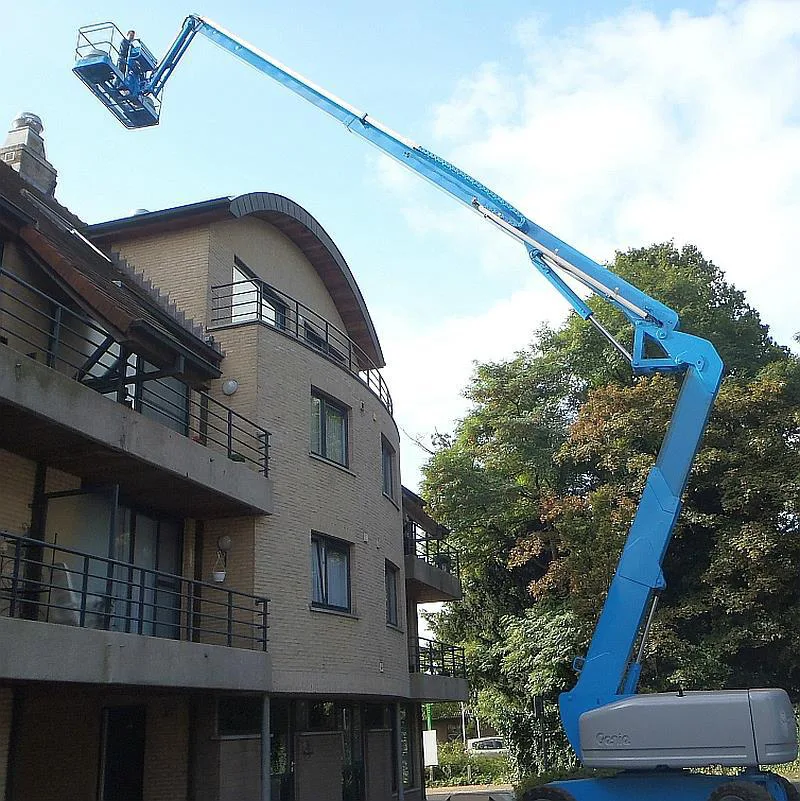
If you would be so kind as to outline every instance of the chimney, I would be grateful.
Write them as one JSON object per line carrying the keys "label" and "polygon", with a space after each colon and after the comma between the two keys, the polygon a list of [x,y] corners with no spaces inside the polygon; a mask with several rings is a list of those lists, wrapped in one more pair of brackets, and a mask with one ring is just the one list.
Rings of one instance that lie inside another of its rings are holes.
{"label": "chimney", "polygon": [[23,178],[41,192],[48,195],[54,195],[57,178],[57,171],[47,159],[42,136],[43,126],[41,119],[35,114],[28,112],[22,112],[15,119],[3,145],[0,149],[0,161],[18,171]]}

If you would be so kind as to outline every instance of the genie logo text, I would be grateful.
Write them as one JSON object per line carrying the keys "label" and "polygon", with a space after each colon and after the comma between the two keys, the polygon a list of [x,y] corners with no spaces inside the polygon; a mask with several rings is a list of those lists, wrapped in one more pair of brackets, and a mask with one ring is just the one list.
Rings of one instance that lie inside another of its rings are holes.
{"label": "genie logo text", "polygon": [[596,741],[598,745],[606,747],[631,746],[631,739],[629,735],[623,732],[611,733],[598,732],[596,736]]}

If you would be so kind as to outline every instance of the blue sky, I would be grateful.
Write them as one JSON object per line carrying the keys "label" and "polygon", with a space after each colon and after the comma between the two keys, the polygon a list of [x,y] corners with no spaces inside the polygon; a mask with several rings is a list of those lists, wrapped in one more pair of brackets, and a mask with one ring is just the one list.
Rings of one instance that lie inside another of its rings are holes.
{"label": "blue sky", "polygon": [[[59,171],[58,199],[90,223],[126,215],[134,208],[156,209],[247,191],[276,191],[292,197],[315,216],[344,252],[372,312],[389,366],[387,373],[400,425],[415,437],[448,430],[467,407],[461,395],[474,360],[505,359],[528,342],[539,323],[560,321],[567,311],[548,286],[531,273],[522,249],[482,225],[476,217],[393,165],[311,106],[198,37],[167,86],[160,127],[130,133],[117,124],[69,71],[78,26],[108,19],[137,33],[157,55],[162,54],[189,10],[206,15],[393,128],[460,165],[520,207],[527,215],[601,262],[611,258],[615,249],[670,239],[698,244],[752,300],[783,343],[800,327],[795,309],[800,283],[794,258],[800,242],[800,0],[750,0],[718,2],[524,2],[520,0],[411,2],[390,5],[364,1],[224,2],[213,0],[193,9],[172,2],[106,3],[77,1],[9,4],[0,38],[0,125],[27,109],[43,117],[48,155]],[[406,441],[403,454],[404,481],[414,488],[424,453]]]}

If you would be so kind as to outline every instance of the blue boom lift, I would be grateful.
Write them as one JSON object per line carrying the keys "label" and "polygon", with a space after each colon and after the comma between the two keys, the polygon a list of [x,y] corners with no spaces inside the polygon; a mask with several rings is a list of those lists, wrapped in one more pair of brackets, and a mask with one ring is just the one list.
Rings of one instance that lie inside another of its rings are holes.
{"label": "blue boom lift", "polygon": [[[659,594],[666,587],[661,565],[681,508],[681,497],[722,377],[723,364],[712,343],[681,331],[676,313],[537,225],[493,191],[442,158],[398,134],[204,17],[189,15],[164,58],[159,63],[131,30],[125,37],[111,22],[80,29],[74,72],[126,128],[138,128],[158,124],[162,89],[197,32],[299,95],[424,178],[429,180],[524,246],[533,265],[586,321],[594,325],[629,362],[635,374],[681,373],[682,386],[664,442],[646,484],[586,657],[574,660],[578,679],[573,689],[560,697],[560,713],[568,739],[585,766],[622,769],[616,776],[554,783],[525,793],[523,801],[797,801],[797,791],[783,778],[758,766],[789,762],[797,756],[795,720],[788,696],[784,690],[764,689],[637,694],[644,644]],[[633,344],[630,352],[606,330],[568,280],[605,299],[630,320]],[[720,764],[742,768],[735,776],[713,776],[687,770]]]}

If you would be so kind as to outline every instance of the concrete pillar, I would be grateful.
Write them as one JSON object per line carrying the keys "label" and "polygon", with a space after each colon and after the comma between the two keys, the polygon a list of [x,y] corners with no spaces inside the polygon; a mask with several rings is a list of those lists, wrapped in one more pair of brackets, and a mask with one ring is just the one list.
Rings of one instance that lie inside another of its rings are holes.
{"label": "concrete pillar", "polygon": [[261,754],[261,777],[262,775],[260,801],[271,801],[271,741],[270,718],[270,697],[265,694],[262,700]]}

